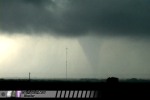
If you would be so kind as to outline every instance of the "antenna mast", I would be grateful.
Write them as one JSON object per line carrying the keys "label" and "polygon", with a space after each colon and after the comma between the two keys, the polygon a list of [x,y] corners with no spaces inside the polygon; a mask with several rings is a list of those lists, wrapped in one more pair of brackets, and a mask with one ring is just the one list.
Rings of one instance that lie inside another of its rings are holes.
{"label": "antenna mast", "polygon": [[67,62],[68,64],[67,59],[67,49],[69,48],[66,48],[66,80],[67,78]]}

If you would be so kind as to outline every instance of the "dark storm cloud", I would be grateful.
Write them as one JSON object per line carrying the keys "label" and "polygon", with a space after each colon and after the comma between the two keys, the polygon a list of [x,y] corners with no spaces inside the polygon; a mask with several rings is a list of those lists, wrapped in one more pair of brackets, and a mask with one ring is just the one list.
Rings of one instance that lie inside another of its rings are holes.
{"label": "dark storm cloud", "polygon": [[92,32],[93,34],[100,35],[116,35],[120,36],[135,35],[149,36],[150,30],[150,5],[149,7],[150,1],[148,0],[0,0],[0,30],[12,33],[15,32],[23,32],[30,33],[30,31],[34,31],[36,33],[53,33],[53,35],[75,36],[79,36],[87,34],[88,32]]}

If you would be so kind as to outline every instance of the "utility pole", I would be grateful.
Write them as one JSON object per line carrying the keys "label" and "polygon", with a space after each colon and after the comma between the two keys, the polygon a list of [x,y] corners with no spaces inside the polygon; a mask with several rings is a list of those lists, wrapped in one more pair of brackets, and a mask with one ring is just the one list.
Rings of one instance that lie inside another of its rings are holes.
{"label": "utility pole", "polygon": [[30,80],[30,71],[29,73],[29,82]]}
{"label": "utility pole", "polygon": [[69,48],[66,48],[66,80],[67,78],[67,62],[68,64],[67,59],[67,49]]}

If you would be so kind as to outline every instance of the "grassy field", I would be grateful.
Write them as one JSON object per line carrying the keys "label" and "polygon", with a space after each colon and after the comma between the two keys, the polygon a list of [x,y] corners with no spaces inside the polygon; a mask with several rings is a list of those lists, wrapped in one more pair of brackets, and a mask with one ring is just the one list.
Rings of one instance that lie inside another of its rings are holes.
{"label": "grassy field", "polygon": [[120,96],[128,99],[129,98],[132,96],[133,98],[137,97],[138,98],[148,97],[149,96],[150,84],[150,80],[138,79],[133,78],[133,79],[120,80],[117,82],[111,81],[109,83],[107,79],[100,79],[102,80],[94,79],[30,79],[32,80],[26,79],[0,79],[0,89],[3,90],[75,90],[94,90],[98,91],[99,95],[105,98],[111,95],[116,97],[120,95]]}

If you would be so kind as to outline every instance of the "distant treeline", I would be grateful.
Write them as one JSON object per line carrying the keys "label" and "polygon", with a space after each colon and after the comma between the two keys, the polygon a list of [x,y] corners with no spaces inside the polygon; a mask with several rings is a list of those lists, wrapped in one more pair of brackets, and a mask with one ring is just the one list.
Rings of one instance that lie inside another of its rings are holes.
{"label": "distant treeline", "polygon": [[83,79],[29,79],[31,80],[27,79],[6,79],[2,78],[0,79],[1,83],[3,81],[50,81],[48,82],[53,81],[72,81],[77,82],[75,81],[86,82],[150,82],[150,79],[139,79],[135,78],[127,79],[121,79],[114,77],[110,77],[106,79],[87,79],[89,78]]}

